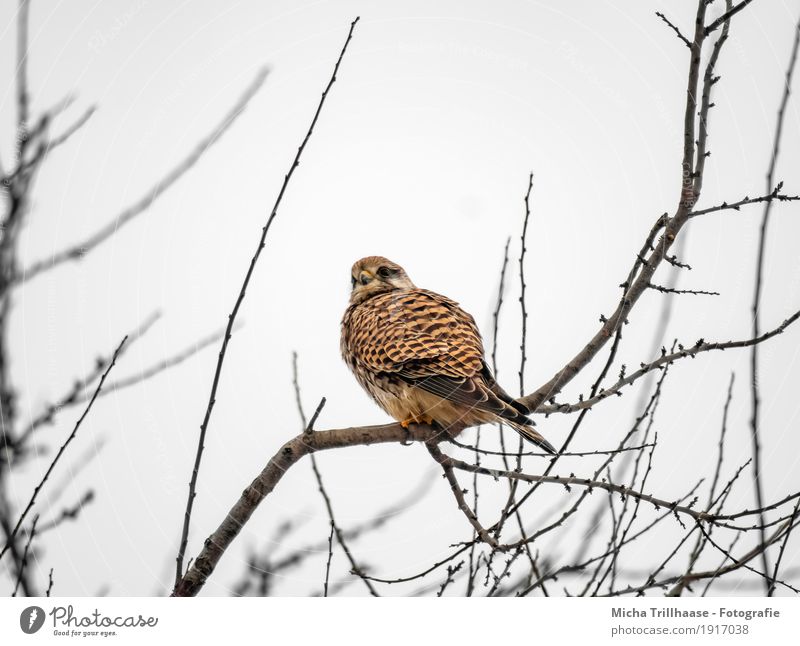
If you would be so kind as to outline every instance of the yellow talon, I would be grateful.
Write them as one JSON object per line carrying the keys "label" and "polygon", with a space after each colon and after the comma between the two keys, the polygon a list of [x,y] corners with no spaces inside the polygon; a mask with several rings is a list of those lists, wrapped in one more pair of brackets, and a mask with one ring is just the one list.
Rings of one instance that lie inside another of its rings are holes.
{"label": "yellow talon", "polygon": [[410,417],[400,422],[402,427],[407,430],[411,424],[421,424],[432,425],[434,421],[432,417],[423,414],[420,418]]}

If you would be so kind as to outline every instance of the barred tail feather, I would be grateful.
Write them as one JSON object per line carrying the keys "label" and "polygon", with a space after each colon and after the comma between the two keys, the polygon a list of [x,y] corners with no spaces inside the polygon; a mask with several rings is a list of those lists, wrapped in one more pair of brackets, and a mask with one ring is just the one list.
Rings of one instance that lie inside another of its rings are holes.
{"label": "barred tail feather", "polygon": [[526,440],[540,447],[549,453],[553,454],[557,453],[556,449],[540,434],[531,426],[505,420],[502,420],[510,426]]}

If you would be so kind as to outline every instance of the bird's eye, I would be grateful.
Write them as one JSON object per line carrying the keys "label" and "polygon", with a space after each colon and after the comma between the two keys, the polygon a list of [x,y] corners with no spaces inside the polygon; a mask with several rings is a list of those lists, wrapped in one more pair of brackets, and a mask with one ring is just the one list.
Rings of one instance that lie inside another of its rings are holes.
{"label": "bird's eye", "polygon": [[390,268],[383,266],[385,267],[380,267],[377,272],[380,277],[383,278],[387,278],[391,276],[393,272]]}
{"label": "bird's eye", "polygon": [[351,276],[351,284],[352,288],[355,288],[357,281],[355,277]]}

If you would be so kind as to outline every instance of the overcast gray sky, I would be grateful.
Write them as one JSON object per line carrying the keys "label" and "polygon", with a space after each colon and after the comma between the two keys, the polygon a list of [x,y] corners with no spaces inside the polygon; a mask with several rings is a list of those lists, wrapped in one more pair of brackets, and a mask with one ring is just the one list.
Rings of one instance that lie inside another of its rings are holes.
{"label": "overcast gray sky", "polygon": [[[517,259],[528,172],[535,172],[527,267],[529,285],[528,386],[540,385],[584,344],[619,298],[619,286],[654,219],[677,204],[687,50],[653,12],[663,9],[688,32],[695,2],[421,2],[170,2],[111,0],[104,2],[32,2],[29,75],[34,109],[44,109],[70,93],[77,98],[61,124],[93,104],[99,110],[72,142],[54,154],[39,177],[21,247],[25,265],[79,241],[139,197],[217,122],[265,63],[272,73],[240,119],[194,170],[142,216],[84,260],[37,278],[16,292],[11,337],[13,366],[23,419],[34,414],[155,309],[163,320],[115,368],[113,377],[128,376],[224,325],[270,207],[311,118],[353,17],[362,16],[334,87],[275,221],[240,315],[244,325],[232,341],[208,436],[188,552],[192,556],[272,453],[300,428],[291,386],[291,351],[299,352],[304,403],[309,413],[323,394],[328,398],[318,429],[389,421],[364,395],[339,358],[339,322],[348,298],[350,265],[359,257],[380,253],[402,264],[417,284],[459,300],[489,337],[503,247],[512,234],[511,257]],[[43,519],[94,487],[97,497],[80,519],[44,537],[35,567],[40,578],[55,566],[56,594],[146,595],[169,590],[194,451],[217,356],[214,348],[142,386],[100,400],[41,497]],[[797,2],[754,2],[735,21],[720,61],[702,206],[762,193],[782,79],[798,14]],[[671,500],[713,469],[722,406],[731,370],[737,372],[729,432],[728,475],[749,456],[748,354],[733,350],[676,366],[664,392],[657,428],[661,445],[647,489]],[[747,337],[760,208],[700,217],[688,226],[682,287],[720,291],[719,297],[678,297],[666,338],[724,340]],[[433,467],[422,447],[382,446],[319,455],[319,462],[342,526],[353,525],[403,497]],[[472,532],[437,477],[423,501],[353,549],[380,576],[406,576],[432,563]],[[762,347],[764,485],[769,500],[798,489],[799,328]],[[205,588],[205,594],[228,594],[243,568],[247,548],[264,546],[285,518],[305,519],[279,550],[327,538],[327,517],[307,463],[300,463],[258,510]],[[762,325],[770,329],[800,306],[800,206],[777,205],[769,233]],[[614,448],[631,422],[635,393],[593,410],[574,446],[577,451]],[[14,137],[14,2],[0,6],[1,151],[8,160]],[[515,393],[519,355],[518,281],[514,264],[500,330],[499,381]],[[631,318],[617,363],[645,362],[664,295],[646,293]],[[777,174],[791,194],[800,192],[800,114],[790,102]],[[300,595],[321,588],[325,554],[282,577],[277,592]],[[661,554],[680,535],[670,527],[631,548],[632,561]],[[51,457],[43,454],[13,481],[12,499],[24,501]],[[564,441],[571,419],[551,417],[538,426],[553,444]],[[80,411],[70,410],[40,440],[60,444]],[[598,371],[593,367],[566,389],[563,399],[575,400]],[[749,478],[731,498],[731,508],[753,505]],[[568,498],[561,490],[546,492],[530,515]],[[562,468],[588,473],[593,463],[573,459]],[[486,484],[486,506],[503,495],[502,487]],[[785,568],[800,565],[796,544],[785,555]],[[333,570],[338,578],[349,568],[337,553]],[[544,541],[537,549],[559,555],[559,547]],[[102,446],[87,467],[73,470]],[[527,470],[544,468],[532,458]]]}

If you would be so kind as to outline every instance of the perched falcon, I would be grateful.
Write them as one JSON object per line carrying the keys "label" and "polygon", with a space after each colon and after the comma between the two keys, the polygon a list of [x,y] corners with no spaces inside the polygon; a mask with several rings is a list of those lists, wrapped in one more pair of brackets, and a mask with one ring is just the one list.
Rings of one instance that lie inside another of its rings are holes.
{"label": "perched falcon", "polygon": [[399,265],[379,256],[370,256],[357,261],[351,269],[352,292],[349,305],[342,319],[341,350],[344,359],[359,382],[381,408],[407,428],[410,423],[433,423],[453,433],[481,423],[503,422],[515,429],[520,435],[551,453],[556,451],[533,427],[529,410],[506,393],[496,382],[485,360],[481,336],[473,318],[455,302],[439,294],[416,287]]}

